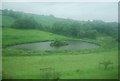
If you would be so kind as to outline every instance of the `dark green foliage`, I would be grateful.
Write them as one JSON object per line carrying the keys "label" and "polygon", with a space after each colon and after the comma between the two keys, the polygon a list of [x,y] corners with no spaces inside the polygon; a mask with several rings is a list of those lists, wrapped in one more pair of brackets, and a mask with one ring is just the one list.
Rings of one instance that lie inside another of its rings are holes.
{"label": "dark green foliage", "polygon": [[118,23],[114,22],[105,22],[97,20],[92,21],[94,22],[90,22],[90,24],[93,28],[97,30],[97,32],[102,33],[103,33],[110,36],[115,37],[116,34],[117,36],[118,32]]}
{"label": "dark green foliage", "polygon": [[58,47],[67,45],[69,44],[65,41],[59,40],[54,40],[53,43],[52,41],[50,45],[54,47]]}
{"label": "dark green foliage", "polygon": [[[11,27],[15,28],[26,29],[37,29],[46,31],[51,32],[58,34],[65,35],[65,36],[69,36],[77,38],[85,38],[96,39],[96,37],[104,35],[110,36],[114,38],[115,40],[119,40],[118,37],[118,23],[114,22],[105,22],[100,20],[86,21],[78,21],[70,19],[67,19],[57,18],[52,15],[47,16],[43,15],[39,15],[27,13],[20,12],[6,9],[4,10],[2,10],[4,16],[8,16],[16,20]],[[8,24],[8,25],[12,25],[10,24],[12,23]]]}
{"label": "dark green foliage", "polygon": [[78,35],[80,32],[80,26],[81,26],[78,22],[74,22],[70,25],[71,35],[75,37],[80,37]]}
{"label": "dark green foliage", "polygon": [[120,23],[118,23],[118,32],[119,32],[117,36],[119,38],[115,39],[119,42],[120,42]]}
{"label": "dark green foliage", "polygon": [[69,36],[80,38],[88,38],[95,39],[97,34],[97,31],[89,26],[84,25],[81,23],[76,21],[69,23],[62,21],[64,22],[56,22],[54,25],[53,23],[52,32],[55,33],[64,35]]}
{"label": "dark green foliage", "polygon": [[41,24],[39,24],[32,18],[28,18],[26,19],[19,19],[15,21],[11,27],[13,28],[22,29],[42,29],[42,28]]}
{"label": "dark green foliage", "polygon": [[2,9],[2,13],[3,15],[12,17],[16,19],[21,18],[24,13],[20,12],[16,12],[12,10],[7,9],[4,9],[3,11]]}

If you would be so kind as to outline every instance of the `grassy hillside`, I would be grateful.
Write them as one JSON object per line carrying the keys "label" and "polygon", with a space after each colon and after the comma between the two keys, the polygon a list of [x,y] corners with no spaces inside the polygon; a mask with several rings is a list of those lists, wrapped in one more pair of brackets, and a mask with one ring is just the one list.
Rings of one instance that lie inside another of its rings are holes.
{"label": "grassy hillside", "polygon": [[51,33],[38,30],[23,30],[8,28],[3,28],[3,47],[11,45],[19,44],[24,43],[33,42],[44,41],[49,40],[60,39],[64,39],[62,40],[67,39],[71,39],[71,38],[60,35],[58,35]]}
{"label": "grassy hillside", "polygon": [[[113,38],[107,37],[98,37],[95,41],[101,40],[102,47],[98,49],[88,50],[68,51],[48,51],[22,50],[15,50],[3,49],[3,78],[23,79],[27,79],[27,78],[31,79],[50,78],[54,78],[57,76],[62,79],[74,79],[72,78],[79,79],[103,79],[113,79],[117,78],[118,70],[117,71],[118,58],[117,53],[118,53],[117,49],[112,49],[118,46],[115,45],[116,42],[111,39]],[[13,45],[23,43],[33,42],[40,41],[52,40],[56,38],[65,40],[66,39],[71,39],[71,38],[47,32],[36,30],[22,30],[18,29],[4,28],[3,31],[3,46]],[[112,66],[110,65],[109,69],[105,70],[104,67],[105,66],[99,67],[99,62],[110,61],[114,64]],[[42,68],[52,68],[55,70],[54,72],[51,70],[48,71],[47,74],[43,71],[39,70]],[[12,70],[13,68],[14,70],[14,71]],[[89,41],[91,40],[86,40]]]}
{"label": "grassy hillside", "polygon": [[52,26],[52,23],[53,25],[56,21],[63,20],[63,19],[53,17],[47,16],[38,15],[34,15],[34,19],[39,23],[42,23],[42,25],[47,26]]}
{"label": "grassy hillside", "polygon": [[[33,15],[32,17],[40,24],[44,25],[42,26],[47,26],[51,27],[56,21],[63,21],[72,22],[72,20],[70,20],[59,18],[49,16],[39,15]],[[10,16],[0,16],[1,17],[4,19],[2,21],[4,22],[2,23],[4,27],[10,27],[14,22],[14,21],[18,20],[17,19]],[[29,15],[29,14],[28,13],[28,15]]]}
{"label": "grassy hillside", "polygon": [[[49,26],[50,27],[56,22],[60,22],[60,21],[64,22],[69,23],[73,22],[73,20],[61,18],[58,18],[50,16],[36,15],[34,15],[34,18],[36,21],[44,26]],[[74,21],[76,21],[75,19]]]}

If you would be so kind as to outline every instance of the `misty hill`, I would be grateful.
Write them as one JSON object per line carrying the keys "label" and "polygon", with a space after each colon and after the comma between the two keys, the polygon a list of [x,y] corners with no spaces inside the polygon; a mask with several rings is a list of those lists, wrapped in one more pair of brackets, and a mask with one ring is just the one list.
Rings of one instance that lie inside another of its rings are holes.
{"label": "misty hill", "polygon": [[118,27],[116,22],[105,22],[100,20],[86,21],[80,21],[69,19],[57,18],[52,15],[47,16],[43,15],[38,15],[29,13],[25,13],[11,10],[5,9],[6,10],[2,10],[3,14],[2,19],[3,17],[3,22],[2,27],[4,28],[8,27],[20,29],[36,29],[44,31],[53,32],[51,33],[61,34],[66,36],[70,36],[80,38],[85,38],[96,39],[97,36],[103,35],[107,35],[112,37],[116,39],[117,40]]}
{"label": "misty hill", "polygon": [[51,26],[57,21],[68,21],[68,22],[73,21],[69,19],[69,20],[68,19],[58,18],[57,18],[52,15],[46,16],[48,15],[44,16],[46,15],[39,15],[27,13],[20,12],[6,9],[1,11],[3,11],[3,26],[7,27],[5,26],[10,27],[13,22],[14,21],[18,19],[32,17],[30,18],[34,18],[37,22],[41,24],[42,22],[42,25],[47,26]]}

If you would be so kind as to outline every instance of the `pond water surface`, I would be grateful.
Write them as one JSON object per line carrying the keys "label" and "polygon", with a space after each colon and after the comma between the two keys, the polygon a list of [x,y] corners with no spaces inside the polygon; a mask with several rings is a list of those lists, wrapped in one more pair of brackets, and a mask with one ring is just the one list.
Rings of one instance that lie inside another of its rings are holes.
{"label": "pond water surface", "polygon": [[30,50],[75,50],[88,49],[99,48],[100,46],[96,44],[85,42],[77,40],[71,40],[73,41],[68,41],[68,43],[69,45],[58,47],[51,47],[50,44],[52,41],[42,42],[30,43],[17,45],[8,47],[8,49],[17,49]]}

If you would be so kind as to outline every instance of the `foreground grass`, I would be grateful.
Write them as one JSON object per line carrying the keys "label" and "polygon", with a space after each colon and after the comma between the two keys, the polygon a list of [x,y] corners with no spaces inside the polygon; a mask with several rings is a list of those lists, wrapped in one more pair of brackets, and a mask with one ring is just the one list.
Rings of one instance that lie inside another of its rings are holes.
{"label": "foreground grass", "polygon": [[[64,79],[113,79],[117,78],[117,72],[118,58],[117,53],[116,51],[112,51],[110,52],[97,53],[81,54],[76,54],[76,52],[73,52],[72,55],[68,54],[68,55],[62,53],[62,55],[59,53],[55,55],[55,54],[52,55],[48,54],[50,55],[34,56],[4,56],[3,59],[3,78],[26,79],[39,79],[44,77],[42,76],[48,76],[46,75],[45,75],[43,71],[40,71],[41,68],[53,68],[55,69],[55,73],[59,73],[59,78]],[[110,69],[104,70],[104,67],[99,68],[99,62],[101,62],[105,60],[109,60],[113,62],[113,69]]]}

